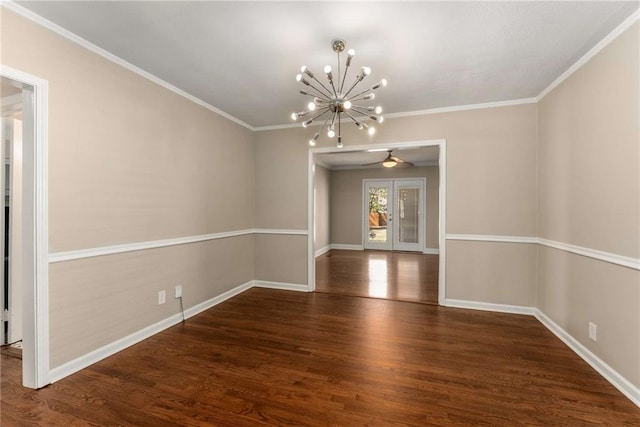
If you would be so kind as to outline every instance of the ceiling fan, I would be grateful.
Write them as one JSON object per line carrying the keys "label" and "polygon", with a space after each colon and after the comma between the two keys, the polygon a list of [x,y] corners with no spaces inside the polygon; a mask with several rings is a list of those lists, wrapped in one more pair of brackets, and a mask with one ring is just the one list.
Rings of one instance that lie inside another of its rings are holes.
{"label": "ceiling fan", "polygon": [[397,157],[392,155],[393,150],[389,149],[391,150],[387,150],[388,154],[384,160],[363,165],[361,166],[370,166],[374,165],[381,164],[385,167],[392,168],[397,166],[402,167],[410,167],[415,165],[410,162],[401,159]]}

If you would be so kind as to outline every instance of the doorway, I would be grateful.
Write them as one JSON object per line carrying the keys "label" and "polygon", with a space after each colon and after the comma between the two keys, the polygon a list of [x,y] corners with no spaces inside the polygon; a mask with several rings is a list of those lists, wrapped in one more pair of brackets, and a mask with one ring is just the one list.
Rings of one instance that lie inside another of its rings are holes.
{"label": "doorway", "polygon": [[[6,192],[5,178],[9,181],[9,216],[5,218],[5,209],[1,210],[3,241],[8,243],[8,276],[5,276],[5,263],[2,264],[2,277],[8,277],[8,293],[1,292],[3,300],[8,299],[8,310],[18,316],[9,315],[5,339],[15,339],[16,333],[10,330],[20,325],[19,331],[22,339],[22,372],[23,386],[31,388],[39,388],[49,384],[48,277],[48,193],[47,189],[48,81],[3,65],[0,68],[0,96],[3,106],[12,102],[10,96],[21,100],[22,124],[13,126],[13,133],[22,130],[21,150],[17,150],[13,140],[9,146],[3,134],[1,159],[6,163],[4,147],[9,147],[9,177],[4,170],[0,175],[0,188]],[[4,236],[5,219],[8,219],[8,239]],[[5,244],[0,249],[4,258]],[[20,199],[17,191],[19,187]]]}
{"label": "doorway", "polygon": [[[316,168],[316,164],[325,168],[331,163],[336,164],[334,157],[344,161],[345,157],[354,155],[356,159],[350,165],[363,165],[371,161],[362,161],[361,153],[368,152],[388,151],[390,149],[411,150],[423,148],[432,149],[437,149],[434,166],[438,166],[437,173],[438,180],[434,181],[438,198],[430,205],[437,208],[437,232],[433,229],[430,235],[437,236],[438,248],[436,254],[440,254],[434,259],[437,266],[437,304],[444,305],[446,295],[446,248],[445,244],[446,222],[446,140],[431,140],[384,144],[384,149],[379,145],[354,146],[338,149],[333,147],[313,148],[309,150],[309,157],[308,170],[309,174],[308,185],[309,218],[308,225],[308,285],[309,291],[316,291],[316,269],[324,268],[319,262],[316,266],[316,252],[320,249],[316,245],[316,234],[323,231],[316,222],[316,214],[322,214],[322,209],[316,213]],[[345,268],[349,268],[352,273],[356,256],[372,254],[382,256],[386,253],[382,251],[364,251],[364,238],[361,238],[365,225],[356,227],[347,227],[344,231],[352,234],[356,232],[360,238],[361,245],[347,244],[336,244],[332,241],[330,245],[330,252],[319,252],[323,256],[343,252]],[[367,270],[367,275],[374,271],[383,271],[383,260],[370,258],[365,261],[361,270]],[[392,255],[422,256],[431,253],[430,248],[426,248],[424,254],[395,252],[387,252]],[[331,206],[341,205],[347,203],[354,198],[350,196],[340,201],[331,202]],[[402,266],[403,271],[407,271],[408,263],[403,260],[398,260]],[[357,217],[364,219],[364,214],[359,208]],[[360,206],[363,196],[357,196],[357,205]],[[360,179],[360,188],[359,193],[364,189]],[[393,267],[387,264],[387,273]],[[318,176],[326,175],[324,172]],[[317,241],[323,242],[324,238]],[[415,277],[414,273],[410,274]]]}
{"label": "doorway", "polygon": [[425,247],[425,218],[426,206],[425,197],[426,179],[397,178],[391,180],[363,179],[363,249],[372,249],[396,251],[422,252]]}

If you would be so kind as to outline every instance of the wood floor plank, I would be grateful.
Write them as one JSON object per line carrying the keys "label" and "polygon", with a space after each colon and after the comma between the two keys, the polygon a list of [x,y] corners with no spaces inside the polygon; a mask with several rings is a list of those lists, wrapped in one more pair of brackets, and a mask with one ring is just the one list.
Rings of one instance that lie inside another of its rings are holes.
{"label": "wood floor plank", "polygon": [[99,426],[251,426],[256,425],[335,426],[445,426],[466,425],[507,426],[516,425],[549,426],[640,426],[640,410],[532,317],[447,308],[423,304],[317,293],[305,293],[253,288],[209,310],[41,390],[27,390],[20,386],[20,360],[3,355],[0,389],[0,419],[2,426],[94,425]]}

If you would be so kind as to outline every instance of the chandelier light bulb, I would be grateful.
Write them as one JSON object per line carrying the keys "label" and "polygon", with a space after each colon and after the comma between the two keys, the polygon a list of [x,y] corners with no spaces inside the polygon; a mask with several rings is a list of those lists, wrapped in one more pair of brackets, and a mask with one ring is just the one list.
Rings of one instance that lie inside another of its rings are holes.
{"label": "chandelier light bulb", "polygon": [[313,119],[310,119],[302,123],[302,125],[305,129],[306,128],[313,122]]}
{"label": "chandelier light bulb", "polygon": [[386,87],[388,82],[387,81],[386,79],[382,79],[381,82],[382,86],[385,87]]}
{"label": "chandelier light bulb", "polygon": [[319,133],[315,133],[314,137],[308,141],[311,146],[315,146],[317,141],[319,137]]}
{"label": "chandelier light bulb", "polygon": [[366,76],[370,75],[371,73],[371,69],[372,68],[364,66],[366,67],[362,67],[362,73]]}
{"label": "chandelier light bulb", "polygon": [[347,52],[348,58],[353,58],[355,55],[355,50],[353,49],[349,49]]}
{"label": "chandelier light bulb", "polygon": [[300,72],[303,73],[305,73],[307,71],[307,67],[308,66],[305,65],[301,66]]}
{"label": "chandelier light bulb", "polygon": [[341,139],[341,137],[339,137],[338,139],[337,146],[336,144],[337,148],[343,148],[343,143]]}
{"label": "chandelier light bulb", "polygon": [[343,107],[345,110],[349,110],[352,106],[352,103],[348,100],[343,103]]}
{"label": "chandelier light bulb", "polygon": [[296,76],[296,80],[297,82],[301,82],[303,77],[302,74],[297,74]]}
{"label": "chandelier light bulb", "polygon": [[326,65],[324,68],[324,72],[327,74],[331,73],[332,71],[332,67],[330,65]]}
{"label": "chandelier light bulb", "polygon": [[382,116],[378,116],[378,120],[377,120],[380,124],[384,122],[384,117]]}
{"label": "chandelier light bulb", "polygon": [[294,112],[294,113],[291,114],[291,118],[294,122],[295,121],[298,119],[298,114]]}
{"label": "chandelier light bulb", "polygon": [[370,135],[374,135],[376,131],[375,127],[371,126],[368,129],[368,134]]}
{"label": "chandelier light bulb", "polygon": [[309,111],[313,111],[316,110],[316,104],[313,102],[309,102],[307,106]]}
{"label": "chandelier light bulb", "polygon": [[333,129],[329,129],[327,133],[327,135],[329,138],[333,138],[335,135],[335,131]]}
{"label": "chandelier light bulb", "polygon": [[375,99],[375,94],[373,93],[371,93],[366,95],[365,94],[364,99],[370,100]]}
{"label": "chandelier light bulb", "polygon": [[383,110],[381,106],[379,106],[375,107],[375,110],[374,110],[376,114],[381,114]]}

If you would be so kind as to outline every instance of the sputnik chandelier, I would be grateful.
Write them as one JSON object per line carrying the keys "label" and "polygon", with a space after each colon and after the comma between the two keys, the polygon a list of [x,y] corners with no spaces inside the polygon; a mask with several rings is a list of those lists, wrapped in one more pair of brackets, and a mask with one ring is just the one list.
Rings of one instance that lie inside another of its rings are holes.
{"label": "sputnik chandelier", "polygon": [[387,81],[383,79],[364,90],[360,91],[355,88],[372,72],[369,67],[362,67],[352,84],[345,89],[345,81],[355,53],[353,49],[348,50],[344,70],[340,66],[340,55],[346,47],[345,41],[341,39],[336,39],[332,41],[332,49],[337,55],[337,74],[334,78],[333,69],[329,64],[323,68],[328,81],[328,86],[324,84],[305,66],[301,66],[301,73],[296,75],[296,80],[307,87],[299,93],[314,98],[307,104],[307,111],[293,112],[291,118],[295,121],[302,117],[311,116],[301,124],[305,128],[315,122],[324,121],[321,128],[309,141],[310,146],[315,145],[321,133],[327,128],[327,135],[330,139],[337,135],[337,147],[342,149],[343,145],[341,134],[341,114],[348,116],[359,129],[366,129],[371,136],[375,133],[375,127],[362,122],[361,117],[369,118],[379,123],[383,123],[382,106],[363,106],[354,104],[359,101],[370,101],[376,98],[374,90],[387,85]]}

